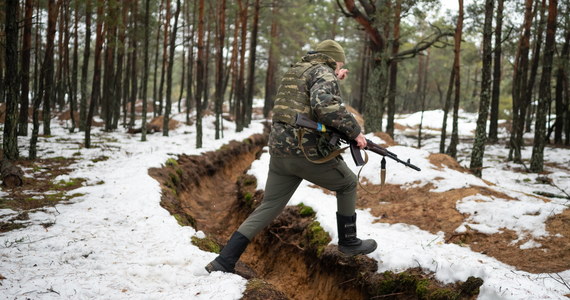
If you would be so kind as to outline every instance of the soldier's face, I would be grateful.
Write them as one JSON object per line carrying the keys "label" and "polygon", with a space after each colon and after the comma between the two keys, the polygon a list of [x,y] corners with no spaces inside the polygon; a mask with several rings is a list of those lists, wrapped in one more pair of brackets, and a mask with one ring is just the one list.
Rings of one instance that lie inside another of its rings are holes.
{"label": "soldier's face", "polygon": [[347,69],[343,69],[344,63],[342,62],[336,62],[336,65],[335,74],[339,80],[342,80],[347,78],[349,70]]}

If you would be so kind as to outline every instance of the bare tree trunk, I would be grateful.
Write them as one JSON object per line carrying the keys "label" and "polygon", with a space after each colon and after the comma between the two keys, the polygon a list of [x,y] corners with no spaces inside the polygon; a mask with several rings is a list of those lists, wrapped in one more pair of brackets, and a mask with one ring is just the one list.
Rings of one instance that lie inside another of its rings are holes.
{"label": "bare tree trunk", "polygon": [[568,92],[566,88],[567,84],[567,69],[570,58],[570,24],[566,23],[565,39],[560,56],[561,63],[558,67],[556,78],[556,112],[555,135],[555,143],[562,144],[562,139],[565,123],[565,119],[569,118],[568,113],[568,103],[565,103],[564,98],[564,94]]}
{"label": "bare tree trunk", "polygon": [[53,84],[54,50],[54,44],[58,11],[58,5],[55,0],[49,0],[48,5],[48,23],[45,54],[41,70],[38,92],[34,97],[33,120],[33,126],[32,135],[30,143],[29,159],[37,159],[37,142],[39,130],[39,108],[42,100],[49,103],[49,100]]}
{"label": "bare tree trunk", "polygon": [[31,47],[32,26],[33,14],[33,0],[26,0],[25,5],[24,27],[23,34],[21,62],[20,77],[21,83],[20,106],[18,125],[18,135],[23,136],[27,136],[28,132],[28,117],[29,99],[30,75]]}
{"label": "bare tree trunk", "polygon": [[[546,25],[546,0],[542,0],[540,3],[540,19],[538,22],[538,29],[536,30],[534,46],[530,69],[530,75],[528,76],[526,93],[523,93],[523,99],[521,112],[522,116],[519,129],[520,131],[518,136],[520,145],[523,145],[523,136],[524,132],[531,132],[532,118],[534,114],[535,107],[531,105],[533,96],[537,95],[534,88],[538,70],[542,45],[544,29]],[[536,5],[538,6],[539,2],[537,0]],[[538,10],[535,6],[535,11]]]}
{"label": "bare tree trunk", "polygon": [[130,93],[127,97],[130,104],[130,117],[129,128],[133,128],[135,126],[136,112],[136,102],[138,89],[137,70],[138,61],[137,56],[138,52],[138,39],[136,36],[138,29],[137,14],[138,16],[138,1],[133,1],[132,8],[132,33],[130,39],[130,47],[132,60],[130,70],[129,80],[125,81],[124,85],[130,85]]}
{"label": "bare tree trunk", "polygon": [[68,80],[68,84],[70,88],[70,113],[71,125],[70,132],[72,133],[75,131],[76,125],[78,121],[75,117],[75,112],[77,111],[78,95],[78,84],[79,46],[78,34],[79,20],[79,5],[78,1],[75,1],[74,24],[74,36],[73,53],[72,70]]}
{"label": "bare tree trunk", "polygon": [[457,146],[459,138],[458,135],[458,113],[459,107],[461,86],[460,65],[460,53],[463,23],[464,12],[463,5],[463,0],[459,0],[459,7],[457,24],[455,34],[455,47],[454,51],[455,53],[454,66],[455,88],[455,96],[453,112],[453,125],[451,138],[449,148],[448,146],[447,153],[454,158],[457,156]]}
{"label": "bare tree trunk", "polygon": [[[192,105],[195,101],[195,97],[193,93],[194,75],[194,65],[195,61],[194,54],[194,39],[196,28],[195,24],[196,20],[197,5],[198,1],[194,1],[192,21],[191,26],[192,28],[190,34],[188,48],[188,59],[187,82],[187,89],[186,112],[186,123],[190,125],[190,112],[192,109]],[[189,21],[190,18],[189,10],[189,4],[188,4],[186,17]],[[189,3],[188,1],[184,3]]]}
{"label": "bare tree trunk", "polygon": [[[449,108],[451,105],[451,98],[453,91],[453,86],[455,78],[455,67],[452,67],[450,74],[449,82],[447,91],[446,96],[446,98],[443,110],[444,114],[443,119],[441,133],[440,147],[439,149],[440,153],[445,153],[445,144],[447,132],[447,123]],[[454,58],[454,62],[455,60],[457,58]],[[453,65],[455,66],[455,61]]]}
{"label": "bare tree trunk", "polygon": [[87,115],[85,135],[85,148],[91,148],[91,131],[92,121],[96,104],[99,101],[101,84],[101,57],[104,37],[103,30],[103,24],[105,16],[104,14],[105,0],[97,0],[97,14],[96,37],[96,41],[94,55],[94,64],[92,86],[92,90],[88,113]]}
{"label": "bare tree trunk", "polygon": [[486,129],[488,117],[491,94],[491,79],[493,52],[491,47],[492,41],[492,22],[494,6],[494,0],[486,0],[485,5],[485,19],[483,31],[483,64],[482,69],[480,103],[474,142],[471,158],[470,169],[476,176],[481,177],[482,175],[483,161],[486,139]]}
{"label": "bare tree trunk", "polygon": [[255,81],[256,54],[257,43],[259,18],[260,10],[260,0],[255,0],[253,17],[252,32],[251,36],[249,52],[250,52],[248,78],[246,96],[245,118],[244,123],[246,127],[251,123],[252,115],[252,109],[254,93]]}
{"label": "bare tree trunk", "polygon": [[169,27],[171,15],[171,0],[166,0],[166,6],[165,10],[166,10],[164,26],[163,51],[160,82],[159,84],[158,99],[158,115],[163,115],[164,101],[163,95],[166,72],[168,61],[168,52],[167,54],[168,46]]}
{"label": "bare tree trunk", "polygon": [[216,79],[215,112],[216,117],[215,124],[215,139],[220,139],[223,129],[222,122],[224,87],[224,59],[223,54],[224,50],[225,34],[226,2],[225,0],[220,0],[218,7],[218,22],[216,22],[217,34],[216,45],[217,49],[216,58]]}
{"label": "bare tree trunk", "polygon": [[[395,107],[397,88],[398,61],[394,59],[390,63],[390,72],[388,97],[387,106],[387,122],[386,131],[392,138],[394,135],[394,123]],[[399,52],[400,40],[400,29],[401,7],[401,0],[396,0],[396,5],[394,11],[394,26],[392,50],[392,56],[396,56]],[[421,143],[419,140],[417,144]]]}
{"label": "bare tree trunk", "polygon": [[270,32],[270,41],[268,59],[268,63],[266,76],[265,89],[265,98],[263,112],[264,117],[268,119],[270,112],[273,108],[275,95],[276,95],[277,85],[276,73],[278,69],[279,53],[279,27],[277,17],[278,11],[278,7],[276,4],[276,0],[273,1],[271,29]]}
{"label": "bare tree trunk", "polygon": [[147,106],[148,98],[147,100],[149,69],[149,44],[150,34],[149,30],[150,12],[150,0],[145,0],[145,10],[144,33],[144,72],[142,80],[142,98],[143,102],[142,113],[142,120],[141,141],[146,141],[147,129]]}
{"label": "bare tree trunk", "polygon": [[84,131],[86,126],[87,110],[87,97],[88,99],[87,91],[88,69],[90,53],[91,35],[91,17],[92,11],[91,0],[86,0],[85,3],[85,41],[83,57],[83,62],[81,74],[81,99],[79,107],[80,112],[79,113],[80,123],[79,121],[80,130]]}
{"label": "bare tree trunk", "polygon": [[530,170],[537,173],[543,171],[543,163],[546,132],[546,117],[551,96],[551,85],[552,63],[555,49],[556,51],[555,38],[558,0],[549,0],[549,4],[545,45],[542,68],[542,73],[539,90],[539,101],[536,116],[534,142],[531,160]]}
{"label": "bare tree trunk", "polygon": [[[106,38],[105,59],[105,70],[103,80],[103,94],[101,100],[102,115],[105,122],[105,131],[112,131],[113,115],[113,109],[116,95],[119,91],[115,91],[115,82],[117,75],[115,71],[115,50],[117,46],[116,40],[117,32],[117,28],[114,21],[112,22],[105,22],[105,29],[104,29]],[[108,14],[111,20],[116,20],[118,16],[118,3],[112,0],[107,2],[108,8]]]}
{"label": "bare tree trunk", "polygon": [[6,80],[5,84],[6,92],[6,109],[3,136],[3,143],[4,159],[9,160],[15,160],[19,158],[17,132],[18,112],[19,84],[18,67],[17,63],[18,59],[18,29],[19,29],[17,17],[18,17],[18,0],[7,0],[5,4],[5,32],[6,36],[5,43],[5,52],[6,70],[5,76]]}
{"label": "bare tree trunk", "polygon": [[418,82],[419,88],[419,99],[421,99],[421,115],[418,134],[418,142],[417,147],[420,148],[422,147],[422,130],[424,113],[426,108],[427,81],[429,65],[430,51],[428,48],[427,55],[424,62],[421,64],[421,56],[418,57],[420,61],[420,68],[423,69],[419,71],[424,75],[421,75],[421,81]]}
{"label": "bare tree trunk", "polygon": [[498,140],[498,128],[499,106],[500,95],[501,73],[501,62],[502,50],[501,46],[502,38],[502,27],[504,0],[498,0],[495,31],[495,48],[494,53],[493,74],[492,96],[491,105],[490,122],[489,135],[489,141],[495,144]]}
{"label": "bare tree trunk", "polygon": [[202,107],[201,98],[203,94],[204,66],[204,0],[199,0],[198,27],[198,40],[197,45],[198,51],[197,55],[196,68],[197,85],[195,97],[196,113],[196,148],[202,148]]}
{"label": "bare tree trunk", "polygon": [[153,105],[153,116],[155,117],[159,114],[159,110],[157,105],[156,105],[159,97],[158,94],[157,80],[158,80],[158,63],[160,48],[160,38],[161,34],[160,26],[162,26],[162,13],[164,5],[164,0],[161,0],[159,10],[159,17],[158,22],[159,28],[157,28],[156,40],[155,55],[154,60],[153,93],[153,97],[152,101]]}
{"label": "bare tree trunk", "polygon": [[245,85],[245,58],[247,34],[248,2],[248,0],[238,0],[238,4],[240,13],[241,37],[240,45],[239,62],[238,66],[239,68],[235,91],[235,110],[236,132],[241,132],[245,125],[245,108],[246,104]]}
{"label": "bare tree trunk", "polygon": [[[117,129],[120,118],[121,106],[123,109],[123,124],[125,124],[127,111],[126,106],[126,99],[121,92],[124,88],[123,85],[129,85],[125,75],[125,79],[123,82],[123,73],[128,73],[128,65],[124,69],[125,55],[127,50],[126,39],[126,28],[129,27],[127,15],[135,1],[127,0],[121,3],[122,5],[121,22],[118,29],[117,61],[115,88],[116,98],[113,111],[114,112],[112,128]],[[136,15],[136,11],[132,11],[133,15]]]}
{"label": "bare tree trunk", "polygon": [[177,0],[177,7],[175,13],[174,20],[174,24],[172,30],[170,39],[169,54],[169,59],[167,71],[166,102],[163,127],[163,136],[168,136],[169,128],[168,126],[169,124],[172,102],[171,98],[172,96],[172,78],[175,50],[176,32],[177,34],[178,21],[181,8],[181,4],[180,0]]}
{"label": "bare tree trunk", "polygon": [[512,133],[511,131],[509,158],[516,162],[521,162],[522,133],[524,126],[524,112],[526,103],[524,94],[527,89],[527,79],[528,59],[530,32],[530,28],[532,24],[532,0],[526,0],[525,7],[525,16],[522,31],[523,32],[520,39],[514,64],[513,77],[512,98],[513,116]]}
{"label": "bare tree trunk", "polygon": [[[55,102],[54,75],[53,67],[54,62],[53,51],[47,63],[52,66],[47,66],[47,72],[45,79],[46,80],[44,86],[45,87],[43,103],[43,129],[44,135],[51,135],[50,123],[51,121],[51,106],[52,102]],[[55,28],[58,17],[59,7],[61,0],[58,0],[55,4],[55,14],[52,15],[54,24],[53,26],[54,34],[51,41],[46,42],[48,43],[53,42],[53,39],[55,39]],[[48,17],[48,24],[49,22],[49,15]]]}

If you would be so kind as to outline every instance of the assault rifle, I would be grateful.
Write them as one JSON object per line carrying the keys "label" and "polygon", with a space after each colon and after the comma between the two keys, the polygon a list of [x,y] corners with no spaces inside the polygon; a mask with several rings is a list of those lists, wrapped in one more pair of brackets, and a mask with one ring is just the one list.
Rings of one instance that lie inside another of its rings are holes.
{"label": "assault rifle", "polygon": [[[328,142],[332,145],[336,145],[341,139],[350,146],[351,154],[356,166],[361,166],[365,164],[365,162],[362,157],[360,150],[355,140],[350,140],[349,138],[335,130],[327,127],[323,124],[310,119],[306,115],[297,113],[295,125],[298,126],[314,130],[320,132],[331,132],[331,138]],[[420,168],[410,163],[410,159],[403,161],[398,158],[397,155],[367,139],[366,138],[367,144],[365,150],[369,150],[382,156],[390,158],[400,163],[417,171],[421,171]]]}

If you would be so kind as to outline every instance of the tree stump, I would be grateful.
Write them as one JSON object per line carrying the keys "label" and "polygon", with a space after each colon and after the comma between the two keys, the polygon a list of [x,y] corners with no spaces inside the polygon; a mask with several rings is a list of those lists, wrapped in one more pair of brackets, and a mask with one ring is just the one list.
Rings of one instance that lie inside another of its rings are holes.
{"label": "tree stump", "polygon": [[24,173],[21,168],[16,166],[7,160],[2,160],[0,163],[0,177],[2,180],[2,184],[10,188],[17,187],[23,185],[23,179]]}

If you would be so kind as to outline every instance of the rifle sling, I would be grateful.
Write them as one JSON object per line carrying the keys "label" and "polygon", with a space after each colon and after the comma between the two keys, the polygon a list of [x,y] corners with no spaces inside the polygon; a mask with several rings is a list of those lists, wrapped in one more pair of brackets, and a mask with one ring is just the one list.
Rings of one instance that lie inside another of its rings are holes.
{"label": "rifle sling", "polygon": [[299,147],[302,151],[306,159],[311,162],[317,164],[321,164],[329,161],[333,159],[345,151],[348,147],[341,148],[334,151],[325,157],[319,159],[313,160],[310,159],[307,155],[302,144],[302,139],[305,131],[304,128],[300,128],[299,130],[298,128],[298,145]]}

